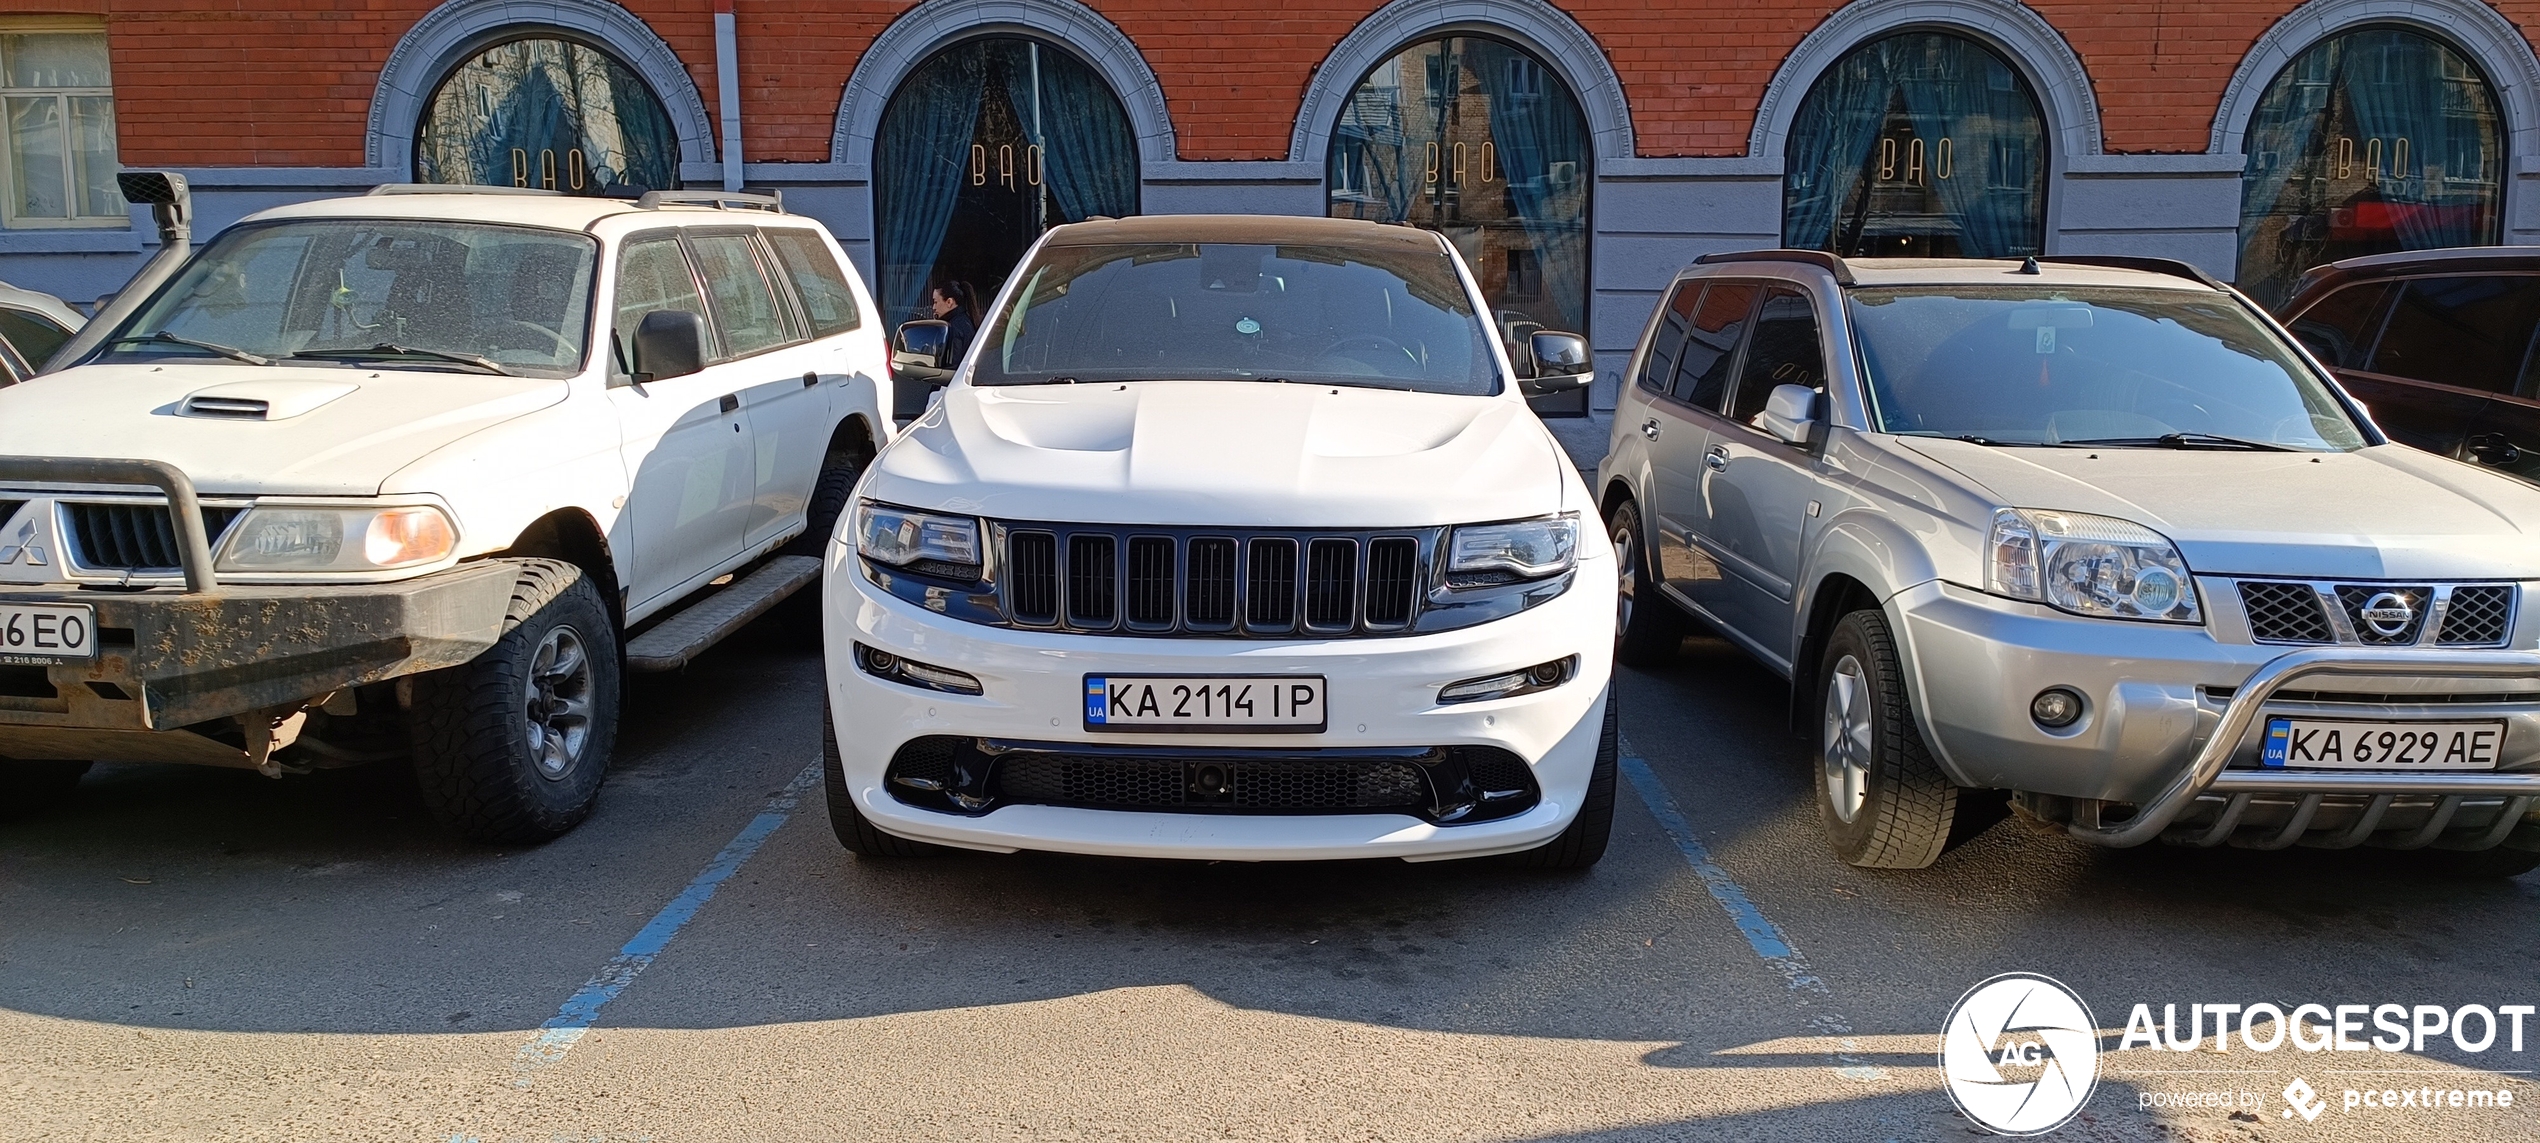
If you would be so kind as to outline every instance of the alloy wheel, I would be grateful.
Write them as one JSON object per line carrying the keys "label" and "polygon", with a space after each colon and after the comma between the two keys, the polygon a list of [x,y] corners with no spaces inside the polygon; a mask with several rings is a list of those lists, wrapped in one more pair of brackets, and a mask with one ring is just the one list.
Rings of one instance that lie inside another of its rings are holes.
{"label": "alloy wheel", "polygon": [[1618,521],[1612,536],[1618,567],[1616,641],[1621,642],[1632,621],[1640,560],[1637,549],[1637,539],[1627,520]]}
{"label": "alloy wheel", "polygon": [[560,625],[548,632],[533,656],[526,685],[526,746],[542,778],[561,781],[571,773],[584,751],[592,729],[593,666],[579,633],[573,627]]}
{"label": "alloy wheel", "polygon": [[1860,661],[1848,654],[1837,660],[1827,683],[1823,724],[1823,771],[1828,804],[1839,821],[1849,823],[1857,819],[1865,803],[1873,745],[1873,731],[1870,697]]}

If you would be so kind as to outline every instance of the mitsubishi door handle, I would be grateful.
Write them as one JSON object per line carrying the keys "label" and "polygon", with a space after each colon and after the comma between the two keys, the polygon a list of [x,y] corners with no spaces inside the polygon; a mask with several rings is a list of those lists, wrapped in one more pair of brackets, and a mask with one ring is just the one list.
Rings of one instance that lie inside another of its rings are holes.
{"label": "mitsubishi door handle", "polygon": [[719,407],[722,412],[728,414],[738,410],[740,403],[736,394],[724,394],[719,399]]}
{"label": "mitsubishi door handle", "polygon": [[1705,465],[1713,471],[1724,471],[1729,463],[1729,456],[1725,448],[1715,447],[1705,455]]}
{"label": "mitsubishi door handle", "polygon": [[1645,438],[1654,441],[1660,436],[1660,424],[1654,417],[1645,421],[1639,426],[1639,430]]}

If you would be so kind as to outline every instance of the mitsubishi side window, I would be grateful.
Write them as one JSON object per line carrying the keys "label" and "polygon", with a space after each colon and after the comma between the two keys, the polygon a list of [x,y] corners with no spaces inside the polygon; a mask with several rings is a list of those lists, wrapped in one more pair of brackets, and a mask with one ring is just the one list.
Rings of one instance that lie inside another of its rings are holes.
{"label": "mitsubishi side window", "polygon": [[1663,394],[1667,392],[1674,362],[1704,292],[1704,283],[1697,280],[1678,283],[1658,312],[1658,322],[1638,378],[1639,387],[1649,392]]}
{"label": "mitsubishi side window", "polygon": [[622,247],[616,281],[612,337],[616,373],[630,375],[635,367],[634,338],[644,315],[657,311],[682,311],[704,317],[708,311],[686,257],[676,239],[667,235],[631,240]]}
{"label": "mitsubishi side window", "polygon": [[803,229],[773,229],[764,232],[785,274],[794,286],[816,338],[857,330],[862,322],[855,296],[833,255],[815,232]]}
{"label": "mitsubishi side window", "polygon": [[751,236],[746,233],[689,234],[688,241],[712,304],[713,322],[719,333],[725,359],[744,357],[788,344],[794,338],[780,299],[763,271]]}
{"label": "mitsubishi side window", "polygon": [[1794,289],[1775,287],[1767,293],[1756,316],[1740,372],[1740,380],[1728,413],[1729,420],[1761,430],[1760,417],[1774,388],[1784,384],[1797,385],[1822,393],[1825,388],[1825,369],[1818,323],[1807,294]]}
{"label": "mitsubishi side window", "polygon": [[2410,279],[2403,283],[2368,369],[2374,372],[2495,393],[2511,393],[2521,372],[2536,322],[2540,322],[2540,275],[2482,275]]}
{"label": "mitsubishi side window", "polygon": [[1740,340],[1744,334],[1760,287],[1751,284],[1725,283],[1712,285],[1697,310],[1675,369],[1671,392],[1678,399],[1711,412],[1718,412],[1727,392]]}

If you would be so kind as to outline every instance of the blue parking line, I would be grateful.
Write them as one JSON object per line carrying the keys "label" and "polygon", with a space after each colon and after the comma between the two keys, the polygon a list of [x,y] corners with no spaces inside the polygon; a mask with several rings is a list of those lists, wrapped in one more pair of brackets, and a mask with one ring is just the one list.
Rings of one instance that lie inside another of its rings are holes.
{"label": "blue parking line", "polygon": [[572,1047],[596,1021],[602,1007],[617,996],[660,955],[670,942],[713,896],[721,884],[734,875],[793,813],[801,795],[821,780],[822,762],[815,762],[797,775],[735,836],[681,892],[628,941],[592,978],[562,1004],[559,1010],[515,1055],[516,1084],[527,1087],[529,1073],[561,1062]]}

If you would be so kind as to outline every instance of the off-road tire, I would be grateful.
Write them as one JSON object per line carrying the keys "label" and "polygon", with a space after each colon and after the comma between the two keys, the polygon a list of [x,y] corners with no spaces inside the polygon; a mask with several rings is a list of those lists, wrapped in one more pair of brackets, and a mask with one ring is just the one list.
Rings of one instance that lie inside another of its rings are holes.
{"label": "off-road tire", "polygon": [[1608,847],[1614,811],[1619,765],[1619,697],[1609,685],[1596,753],[1579,812],[1565,830],[1544,846],[1512,855],[1513,863],[1522,868],[1545,870],[1584,870],[1598,863]]}
{"label": "off-road tire", "polygon": [[784,553],[818,557],[824,554],[837,524],[852,499],[853,489],[872,459],[863,453],[834,451],[827,454],[807,504],[805,530],[785,547]]}
{"label": "off-road tire", "polygon": [[[470,663],[413,677],[409,724],[418,786],[428,810],[445,826],[472,840],[490,843],[528,843],[549,840],[571,830],[587,817],[596,801],[613,749],[621,698],[621,662],[617,636],[601,594],[581,569],[560,560],[522,559],[499,640]],[[529,747],[528,728],[534,659],[552,631],[570,626],[589,664],[589,719],[582,750],[558,776],[543,775]]]}
{"label": "off-road tire", "polygon": [[1618,616],[1616,657],[1624,665],[1645,669],[1663,667],[1674,658],[1690,628],[1689,617],[1660,591],[1646,540],[1647,530],[1636,503],[1628,500],[1616,506],[1607,524],[1615,544],[1622,583],[1618,589],[1630,603],[1627,619]]}
{"label": "off-road tire", "polygon": [[0,822],[36,815],[54,806],[68,797],[92,763],[83,761],[21,760],[0,758]]}
{"label": "off-road tire", "polygon": [[945,847],[905,839],[884,832],[873,826],[854,804],[845,777],[834,726],[828,706],[824,704],[821,730],[824,761],[824,780],[829,818],[835,835],[842,846],[862,859],[905,859],[935,856],[945,852]]}
{"label": "off-road tire", "polygon": [[[1866,609],[1846,614],[1832,629],[1818,676],[1820,725],[1812,776],[1822,823],[1833,851],[1848,864],[1869,868],[1919,869],[1929,866],[1947,850],[1960,805],[1960,791],[1942,772],[1920,736],[1891,633],[1882,612]],[[1866,699],[1870,734],[1864,802],[1850,822],[1838,814],[1826,775],[1824,721],[1839,665],[1847,656],[1860,666],[1860,695]]]}

